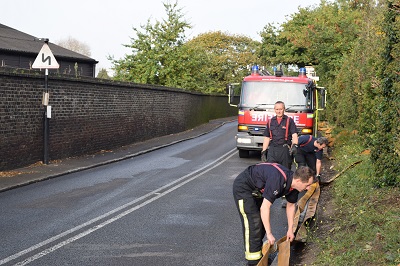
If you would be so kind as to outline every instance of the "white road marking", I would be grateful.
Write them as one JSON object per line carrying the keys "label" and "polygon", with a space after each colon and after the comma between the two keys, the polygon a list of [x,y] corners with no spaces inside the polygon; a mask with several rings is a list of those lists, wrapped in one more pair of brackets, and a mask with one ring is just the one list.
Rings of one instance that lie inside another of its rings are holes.
{"label": "white road marking", "polygon": [[[102,219],[110,216],[117,212],[129,207],[146,198],[152,196],[152,198],[121,213],[101,223],[90,228],[83,232],[71,237],[28,258],[14,265],[25,265],[54,251],[89,234],[105,226],[114,222],[140,208],[166,195],[180,187],[206,173],[220,165],[237,153],[237,149],[234,148],[225,155],[202,167],[197,170],[182,177],[162,187],[126,204],[95,218],[89,221],[64,232],[39,243],[8,257],[0,260],[0,265],[2,265],[18,258],[28,253],[40,248],[74,232],[91,225]],[[178,184],[162,192],[159,192],[177,183]],[[195,175],[189,179],[185,179],[193,175]]]}

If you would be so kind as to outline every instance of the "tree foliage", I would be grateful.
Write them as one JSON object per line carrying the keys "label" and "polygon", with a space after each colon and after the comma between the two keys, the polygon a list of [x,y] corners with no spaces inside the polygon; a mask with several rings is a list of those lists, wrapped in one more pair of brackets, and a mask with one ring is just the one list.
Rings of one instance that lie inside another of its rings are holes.
{"label": "tree foliage", "polygon": [[131,38],[131,44],[126,46],[132,49],[132,53],[119,60],[113,60],[116,78],[121,80],[162,85],[204,92],[221,92],[228,82],[240,82],[244,76],[248,74],[247,66],[257,63],[268,67],[282,63],[287,70],[292,64],[297,66],[314,65],[320,79],[319,84],[328,88],[328,106],[325,115],[329,122],[340,128],[351,130],[356,129],[363,137],[365,147],[370,149],[378,185],[399,185],[400,150],[399,137],[400,97],[399,78],[400,74],[399,15],[400,0],[336,0],[330,1],[322,0],[318,6],[301,8],[281,25],[267,24],[260,33],[261,39],[260,43],[244,36],[228,34],[218,31],[201,34],[190,40],[186,40],[184,31],[192,26],[185,20],[177,5],[164,4],[167,12],[167,19],[152,25],[150,21],[139,30],[135,28],[136,38]]}
{"label": "tree foliage", "polygon": [[111,59],[114,66],[115,75],[114,79],[134,82],[138,83],[153,84],[195,90],[201,90],[199,83],[204,77],[199,73],[195,71],[207,63],[207,59],[206,55],[202,53],[198,53],[198,50],[191,46],[184,45],[186,41],[185,30],[191,28],[191,25],[185,20],[181,9],[175,4],[163,3],[167,14],[167,18],[152,24],[149,19],[146,25],[142,25],[141,30],[137,28],[133,28],[137,37],[131,38],[131,44],[125,46],[131,49],[133,53],[125,55],[125,58],[118,60]]}
{"label": "tree foliage", "polygon": [[228,33],[224,33],[220,31],[210,32],[199,35],[188,42],[187,45],[195,47],[207,55],[208,60],[208,64],[203,66],[202,70],[211,83],[211,87],[208,88],[207,92],[223,92],[227,84],[233,82],[241,82],[244,76],[248,75],[248,65],[251,64],[257,63],[258,59],[256,53],[259,43],[246,36],[238,35],[233,35]]}
{"label": "tree foliage", "polygon": [[375,136],[372,140],[372,147],[371,158],[374,165],[375,171],[377,173],[376,180],[377,185],[381,186],[390,185],[400,185],[400,151],[399,147],[400,135],[399,133],[400,127],[399,119],[400,115],[400,81],[399,77],[400,73],[400,47],[399,43],[400,37],[400,1],[387,1],[384,6],[382,28],[383,37],[382,41],[383,47],[381,55],[381,63],[378,67],[378,78],[380,85],[376,90],[374,99],[376,103],[373,107],[376,114],[376,126],[377,130]]}
{"label": "tree foliage", "polygon": [[258,50],[257,54],[260,60],[260,64],[265,66],[276,65],[279,63],[283,63],[282,59],[277,54],[281,52],[281,48],[285,42],[283,38],[280,38],[281,31],[279,26],[274,24],[268,23],[263,29],[260,33],[261,39],[260,47]]}
{"label": "tree foliage", "polygon": [[97,78],[106,79],[111,79],[109,75],[108,74],[107,70],[105,68],[101,68],[103,69],[100,69],[99,73],[97,74]]}
{"label": "tree foliage", "polygon": [[125,46],[132,50],[131,54],[126,55],[123,59],[115,60],[111,57],[115,74],[114,79],[140,83],[161,85],[208,93],[222,93],[228,82],[239,82],[248,72],[247,65],[257,62],[256,50],[259,46],[257,42],[248,37],[219,32],[210,32],[201,34],[190,40],[186,40],[185,31],[192,27],[185,19],[181,11],[176,4],[164,4],[168,19],[157,21],[153,24],[148,20],[147,24],[141,27],[141,30],[134,28],[136,37],[131,39],[131,44]]}
{"label": "tree foliage", "polygon": [[399,185],[400,157],[399,130],[400,98],[399,79],[400,69],[399,54],[400,50],[399,43],[399,0],[383,0],[379,3],[369,0],[338,0],[336,1],[321,1],[320,5],[314,8],[301,8],[286,22],[279,26],[268,24],[261,33],[262,41],[259,56],[267,64],[295,64],[300,67],[309,64],[314,65],[320,77],[319,85],[328,87],[328,105],[326,116],[330,122],[340,128],[351,130],[357,129],[364,137],[364,145],[371,150],[371,158],[376,174],[376,184],[381,185]]}
{"label": "tree foliage", "polygon": [[398,43],[399,36],[398,25],[398,14],[387,0],[378,5],[373,1],[358,1],[357,5],[353,2],[349,2],[346,12],[355,13],[354,17],[360,17],[358,33],[359,37],[351,45],[352,49],[343,57],[343,61],[337,72],[337,76],[333,75],[330,112],[330,120],[338,126],[350,129],[357,129],[364,137],[364,145],[371,149],[371,160],[374,166],[376,184],[380,186],[391,185],[399,185],[400,157],[399,148],[399,125],[398,121],[399,113],[399,101],[398,76],[400,63],[398,59],[399,55],[399,50],[395,48]]}

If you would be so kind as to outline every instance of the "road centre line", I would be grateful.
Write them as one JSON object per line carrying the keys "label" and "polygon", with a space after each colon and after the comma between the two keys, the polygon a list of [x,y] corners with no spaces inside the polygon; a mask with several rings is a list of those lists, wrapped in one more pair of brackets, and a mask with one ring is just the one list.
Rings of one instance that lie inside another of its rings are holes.
{"label": "road centre line", "polygon": [[[10,256],[0,260],[0,265],[7,263],[35,250],[40,248],[74,232],[91,225],[120,211],[129,207],[131,208],[101,223],[90,228],[83,232],[69,238],[28,258],[14,265],[25,265],[58,249],[87,235],[105,226],[114,222],[136,210],[164,196],[213,169],[225,162],[237,153],[237,149],[234,148],[223,156],[204,166],[193,172],[181,177],[178,179],[168,184],[142,196],[113,210],[110,211],[89,221],[50,238]],[[131,206],[149,197],[153,197],[134,207]]]}

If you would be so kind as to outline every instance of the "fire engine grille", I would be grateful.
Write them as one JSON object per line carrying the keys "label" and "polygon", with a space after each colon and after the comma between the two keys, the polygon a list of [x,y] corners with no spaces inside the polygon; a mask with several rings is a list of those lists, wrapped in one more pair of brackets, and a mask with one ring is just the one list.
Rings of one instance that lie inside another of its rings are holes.
{"label": "fire engine grille", "polygon": [[264,132],[265,128],[265,126],[248,126],[249,131],[251,135],[257,135],[262,136]]}

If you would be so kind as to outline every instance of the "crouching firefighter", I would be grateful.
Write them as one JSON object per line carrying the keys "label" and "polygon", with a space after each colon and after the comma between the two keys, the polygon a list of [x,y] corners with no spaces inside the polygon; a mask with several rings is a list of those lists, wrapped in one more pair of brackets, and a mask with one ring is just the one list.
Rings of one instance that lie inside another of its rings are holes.
{"label": "crouching firefighter", "polygon": [[294,153],[296,163],[300,166],[308,166],[316,172],[316,175],[319,181],[320,179],[321,169],[322,164],[323,150],[329,143],[327,138],[323,137],[316,138],[311,135],[303,135],[299,137],[298,147],[295,155]]}
{"label": "crouching firefighter", "polygon": [[275,242],[275,238],[272,232],[270,222],[270,208],[276,199],[285,196],[287,201],[286,211],[288,228],[287,233],[287,240],[294,241],[293,223],[295,212],[295,203],[297,202],[299,192],[309,189],[309,186],[315,181],[314,173],[311,168],[304,166],[300,167],[294,172],[279,164],[273,163],[260,163],[249,167],[236,177],[233,186],[233,194],[236,206],[240,214],[244,239],[245,257],[249,265],[256,265],[262,257],[262,248],[264,235],[272,246]]}

